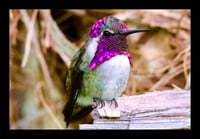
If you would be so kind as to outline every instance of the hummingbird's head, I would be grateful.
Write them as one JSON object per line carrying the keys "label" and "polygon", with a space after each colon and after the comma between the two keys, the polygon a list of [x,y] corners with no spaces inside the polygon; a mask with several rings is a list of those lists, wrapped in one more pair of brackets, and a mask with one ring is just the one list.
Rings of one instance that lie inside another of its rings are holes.
{"label": "hummingbird's head", "polygon": [[128,53],[128,49],[127,36],[130,34],[141,32],[150,31],[146,29],[142,30],[128,30],[128,29],[125,23],[124,23],[120,20],[114,17],[109,16],[100,19],[94,24],[93,24],[89,35],[90,39],[95,40],[97,41],[97,45],[96,49],[95,54],[89,65],[89,68],[92,69],[96,68],[99,65],[108,60],[114,56],[119,55],[126,55],[129,59],[129,60],[132,65],[132,58],[130,54]]}

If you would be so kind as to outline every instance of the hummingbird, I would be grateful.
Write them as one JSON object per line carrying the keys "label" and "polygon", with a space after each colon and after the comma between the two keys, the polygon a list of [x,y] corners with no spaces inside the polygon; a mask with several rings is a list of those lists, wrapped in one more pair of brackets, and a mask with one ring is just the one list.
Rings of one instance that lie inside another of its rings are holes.
{"label": "hummingbird", "polygon": [[127,25],[117,18],[112,16],[108,16],[100,19],[92,25],[88,38],[85,44],[73,57],[69,68],[69,72],[67,77],[66,84],[67,92],[69,92],[68,100],[63,110],[64,118],[66,123],[66,127],[68,127],[69,123],[75,122],[89,114],[94,108],[101,107],[105,105],[104,101],[110,101],[115,107],[119,107],[117,103],[116,98],[121,95],[127,84],[131,67],[133,63],[131,54],[128,51],[128,45],[127,36],[131,34],[149,31],[149,29],[129,30],[128,29]]}

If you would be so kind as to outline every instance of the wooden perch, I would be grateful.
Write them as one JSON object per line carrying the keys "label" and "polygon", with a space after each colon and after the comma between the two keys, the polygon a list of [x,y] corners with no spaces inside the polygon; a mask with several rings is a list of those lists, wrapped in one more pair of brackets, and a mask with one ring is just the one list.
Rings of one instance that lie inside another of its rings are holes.
{"label": "wooden perch", "polygon": [[[190,129],[190,90],[168,90],[166,91],[155,91],[150,93],[146,93],[141,95],[131,96],[125,96],[117,98],[117,100],[119,107],[116,109],[109,110],[111,106],[107,102],[103,110],[95,110],[93,111],[93,115],[94,119],[93,124],[82,124],[78,127],[81,129],[131,129],[135,130],[146,129]],[[111,110],[115,111],[113,116],[109,114]],[[120,110],[120,116],[115,115],[115,114],[119,114],[115,110]],[[107,110],[107,119],[105,118],[106,114]],[[103,114],[102,111],[106,111]]]}

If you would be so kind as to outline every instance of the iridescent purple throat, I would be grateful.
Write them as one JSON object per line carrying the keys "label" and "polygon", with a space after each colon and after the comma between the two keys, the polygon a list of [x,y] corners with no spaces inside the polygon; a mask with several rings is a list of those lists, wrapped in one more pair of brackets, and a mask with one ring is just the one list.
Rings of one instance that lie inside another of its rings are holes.
{"label": "iridescent purple throat", "polygon": [[127,49],[128,47],[127,43],[125,39],[124,40],[120,40],[119,38],[114,40],[111,38],[104,38],[99,41],[99,45],[97,46],[97,50],[94,56],[89,65],[89,67],[91,70],[95,68],[99,65],[108,60],[117,55],[123,55],[127,56],[129,60],[131,65],[132,65],[132,57],[130,53],[129,53]]}
{"label": "iridescent purple throat", "polygon": [[132,63],[132,56],[126,51],[122,52],[124,51],[120,52],[104,52],[103,55],[98,53],[94,56],[96,57],[94,58],[93,59],[90,63],[89,65],[89,69],[93,70],[94,69],[99,65],[108,60],[117,55],[123,55],[127,56],[131,65],[132,65],[133,61]]}
{"label": "iridescent purple throat", "polygon": [[[89,65],[89,69],[94,69],[99,65],[117,55],[123,55],[127,56],[131,65],[132,65],[132,57],[128,52],[127,47],[128,49],[128,45],[126,40],[126,36],[121,36],[116,34],[116,35],[108,37],[103,38],[102,37],[98,43],[97,50],[94,57],[93,58]],[[111,30],[118,30],[118,32],[122,32],[128,30],[127,26],[123,23],[119,22],[115,18],[111,17],[106,17],[108,18],[102,18],[100,19],[92,26],[90,34],[89,33],[90,38],[95,38],[99,36],[101,32],[104,28],[111,28]]]}

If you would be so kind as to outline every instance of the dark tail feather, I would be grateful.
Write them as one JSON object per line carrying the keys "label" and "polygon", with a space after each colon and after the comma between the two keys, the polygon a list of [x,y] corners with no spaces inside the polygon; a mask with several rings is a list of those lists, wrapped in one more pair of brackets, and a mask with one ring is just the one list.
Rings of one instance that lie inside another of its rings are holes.
{"label": "dark tail feather", "polygon": [[64,108],[63,112],[65,119],[64,119],[66,122],[66,127],[68,127],[69,123],[78,121],[79,120],[82,118],[83,118],[89,114],[93,109],[92,106],[90,106],[84,107],[77,104],[76,103],[74,109],[69,107],[67,104],[65,108]]}
{"label": "dark tail feather", "polygon": [[66,126],[67,128],[70,121],[74,107],[75,103],[75,101],[71,99],[69,99],[69,100],[65,106],[63,111],[64,117],[64,121],[66,121]]}
{"label": "dark tail feather", "polygon": [[79,111],[71,117],[71,122],[74,122],[86,116],[93,110],[92,106],[87,106],[89,107],[81,107],[80,110],[81,111]]}

